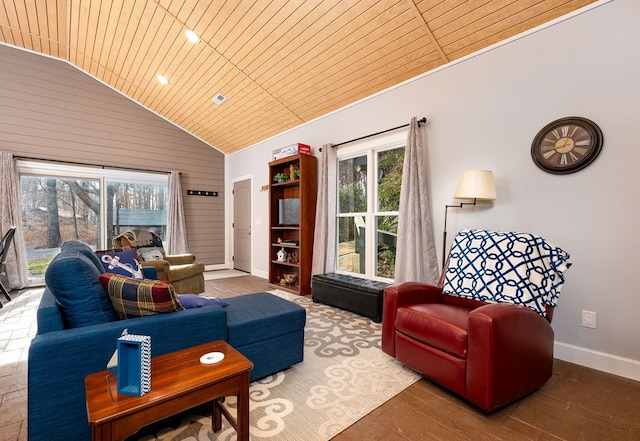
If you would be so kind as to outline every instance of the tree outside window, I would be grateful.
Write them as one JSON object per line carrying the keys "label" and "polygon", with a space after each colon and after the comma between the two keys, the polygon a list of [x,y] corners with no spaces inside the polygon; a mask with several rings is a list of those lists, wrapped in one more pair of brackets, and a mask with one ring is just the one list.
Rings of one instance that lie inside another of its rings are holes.
{"label": "tree outside window", "polygon": [[404,158],[404,147],[377,152],[378,162],[378,180],[376,226],[376,241],[377,247],[376,276],[391,279],[395,278],[395,262],[398,226],[398,216],[402,175],[402,169]]}

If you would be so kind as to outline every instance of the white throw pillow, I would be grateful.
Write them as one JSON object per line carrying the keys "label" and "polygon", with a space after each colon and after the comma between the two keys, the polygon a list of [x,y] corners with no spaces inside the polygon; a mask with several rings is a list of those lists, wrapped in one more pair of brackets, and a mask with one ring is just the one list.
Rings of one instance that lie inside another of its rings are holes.
{"label": "white throw pillow", "polygon": [[163,260],[164,258],[162,252],[156,249],[145,251],[140,251],[140,255],[143,260],[146,261]]}

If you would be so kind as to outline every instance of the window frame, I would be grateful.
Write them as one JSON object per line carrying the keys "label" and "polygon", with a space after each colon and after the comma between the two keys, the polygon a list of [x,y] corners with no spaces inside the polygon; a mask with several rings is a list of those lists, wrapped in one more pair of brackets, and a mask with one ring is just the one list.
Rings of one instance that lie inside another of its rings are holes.
{"label": "window frame", "polygon": [[[104,202],[107,198],[107,183],[111,182],[156,185],[166,185],[168,192],[169,182],[169,174],[165,172],[160,172],[128,170],[95,166],[28,160],[18,160],[17,165],[19,178],[24,175],[62,177],[89,179],[100,181],[100,225],[103,230],[107,224],[107,213]],[[103,231],[99,232],[101,250],[110,248],[110,244],[106,244],[108,235]]]}
{"label": "window frame", "polygon": [[[365,239],[365,270],[363,274],[338,269],[339,234],[338,227],[338,218],[343,217],[353,217],[356,213],[339,213],[339,185],[336,181],[336,205],[335,210],[336,216],[334,220],[336,224],[335,245],[335,273],[350,275],[385,282],[393,282],[394,279],[382,277],[375,275],[377,262],[376,231],[377,219],[381,216],[398,216],[400,211],[378,211],[378,179],[376,175],[378,168],[378,153],[384,151],[402,147],[406,147],[406,141],[408,129],[404,129],[354,142],[339,148],[336,155],[336,171],[339,172],[339,162],[365,155],[367,156],[367,211],[365,217],[365,223],[368,227]],[[336,173],[337,180],[340,173]]]}

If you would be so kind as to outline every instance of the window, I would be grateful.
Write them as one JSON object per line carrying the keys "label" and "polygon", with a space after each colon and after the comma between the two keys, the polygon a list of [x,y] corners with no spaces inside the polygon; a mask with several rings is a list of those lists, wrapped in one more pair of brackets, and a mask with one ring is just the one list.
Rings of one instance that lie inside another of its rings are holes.
{"label": "window", "polygon": [[22,220],[27,252],[29,283],[42,283],[47,266],[58,252],[61,244],[69,240],[80,240],[95,249],[111,249],[112,238],[127,230],[140,228],[152,230],[165,239],[167,219],[168,175],[162,174],[135,172],[26,161],[18,161],[22,207]]}
{"label": "window", "polygon": [[398,134],[342,149],[338,153],[337,178],[337,254],[336,259],[337,271],[364,275],[370,278],[386,280],[394,280],[400,190],[404,157],[404,136]]}

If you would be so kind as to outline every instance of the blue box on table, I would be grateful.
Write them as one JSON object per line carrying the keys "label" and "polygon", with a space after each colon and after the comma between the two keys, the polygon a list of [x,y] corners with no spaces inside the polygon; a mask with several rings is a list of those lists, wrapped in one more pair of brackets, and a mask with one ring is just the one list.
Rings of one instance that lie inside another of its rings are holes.
{"label": "blue box on table", "polygon": [[119,394],[123,394],[137,396],[141,396],[151,390],[151,336],[127,334],[118,338],[117,345],[118,356],[117,373],[117,385]]}

